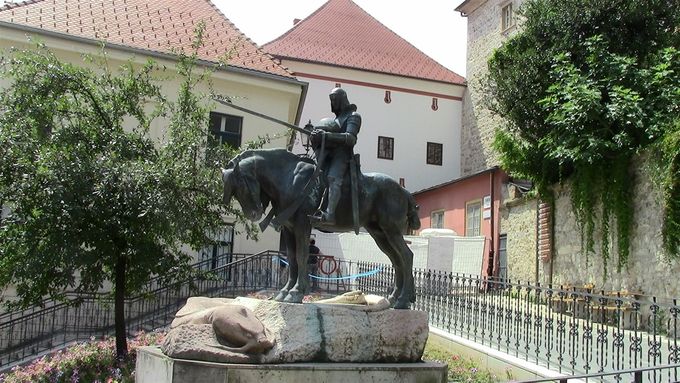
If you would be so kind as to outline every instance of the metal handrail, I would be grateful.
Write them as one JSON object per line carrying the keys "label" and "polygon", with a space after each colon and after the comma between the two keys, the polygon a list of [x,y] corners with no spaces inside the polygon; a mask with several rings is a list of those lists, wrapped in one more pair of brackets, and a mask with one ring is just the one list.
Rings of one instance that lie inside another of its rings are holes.
{"label": "metal handrail", "polygon": [[599,378],[611,376],[616,376],[632,374],[634,378],[633,383],[642,383],[643,372],[655,372],[668,369],[680,369],[680,364],[673,364],[671,365],[662,365],[651,367],[621,370],[613,372],[591,374],[571,375],[566,375],[558,377],[517,381],[514,383],[529,383],[552,382],[566,383],[570,380],[580,380],[594,378]]}
{"label": "metal handrail", "polygon": [[[7,320],[0,322],[0,368],[5,369],[10,364],[20,363],[36,354],[42,353],[48,349],[55,349],[74,341],[87,339],[91,336],[99,336],[109,332],[113,327],[113,319],[108,308],[112,303],[111,295],[105,294],[76,295],[80,302],[77,306],[62,302],[42,308],[34,307],[20,311],[8,313],[2,317]],[[257,278],[262,268],[268,265],[273,269],[274,265],[274,256],[280,254],[278,251],[265,250],[205,271],[218,274],[228,272],[236,279],[231,283],[223,279],[212,280],[196,279],[177,281],[166,286],[158,286],[157,278],[147,285],[149,289],[125,300],[128,331],[134,333],[141,329],[149,329],[167,326],[183,302],[192,292],[191,286],[198,286],[203,294],[211,295],[210,290],[220,294],[241,294],[243,289],[268,288],[279,281],[270,279],[263,282]],[[207,264],[211,264],[213,260],[196,262],[193,266],[198,269]],[[217,256],[218,260],[228,259],[241,254],[227,254]],[[251,281],[245,273],[255,273]],[[258,262],[258,258],[265,259],[264,263]],[[264,258],[272,258],[271,264]],[[152,300],[146,299],[150,296],[155,296]],[[246,278],[241,280],[239,274]]]}
{"label": "metal handrail", "polygon": [[[56,308],[73,305],[73,300],[65,301],[49,298],[44,300],[39,304],[25,308],[0,314],[0,324],[4,323],[8,317],[11,320],[16,320],[46,311],[52,310]],[[259,252],[207,271],[214,272],[243,263],[248,260],[266,254],[280,254],[280,251],[266,250]],[[75,300],[91,300],[99,298],[107,298],[110,293],[97,292],[93,293],[81,293],[70,291],[63,294],[67,297],[71,297]],[[209,259],[193,263],[190,267],[201,270],[199,266],[208,265],[213,261]],[[159,281],[163,277],[157,276],[150,279],[147,286]],[[158,291],[156,289],[125,299],[137,299],[150,292]],[[220,258],[229,255],[235,256],[247,254],[238,253],[236,254],[231,253],[224,253],[217,256]],[[31,310],[36,310],[22,316],[16,316],[19,312]],[[173,284],[185,282],[187,281],[175,281]]]}

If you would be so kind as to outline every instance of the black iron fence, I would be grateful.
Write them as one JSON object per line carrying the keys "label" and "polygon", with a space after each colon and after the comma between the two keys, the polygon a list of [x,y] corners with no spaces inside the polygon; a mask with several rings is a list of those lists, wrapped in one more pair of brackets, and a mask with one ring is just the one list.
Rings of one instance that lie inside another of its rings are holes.
{"label": "black iron fence", "polygon": [[[452,273],[417,269],[414,273],[417,298],[414,308],[428,312],[431,325],[483,345],[566,374],[604,374],[631,369],[653,368],[644,372],[648,381],[678,381],[678,368],[659,368],[665,365],[677,365],[680,361],[680,349],[678,345],[678,315],[680,308],[675,300],[664,300],[622,291],[614,292],[596,291],[591,287],[546,286],[508,282]],[[229,258],[216,268],[213,259],[198,263],[194,267],[207,272],[203,278],[163,287],[158,280],[152,280],[146,293],[126,302],[128,332],[132,333],[167,326],[188,297],[193,295],[233,297],[261,290],[276,290],[288,280],[287,268],[277,251],[253,255],[225,254]],[[74,341],[111,334],[113,330],[112,302],[102,296],[78,296],[81,303],[77,308],[66,304],[46,301],[43,307],[0,315],[0,369]],[[392,291],[394,272],[391,266],[375,263],[339,261],[325,256],[319,261],[315,292],[335,294],[357,289],[373,294],[386,295]],[[614,374],[612,380],[621,380],[621,374]]]}
{"label": "black iron fence", "polygon": [[[667,365],[625,370],[620,370],[615,372],[580,375],[563,376],[555,378],[551,378],[524,380],[516,383],[531,383],[554,382],[565,383],[577,381],[581,382],[591,380],[608,381],[608,378],[614,378],[611,380],[622,381],[624,378],[626,382],[637,383],[650,382],[649,376],[656,373],[661,378],[666,371],[680,368],[680,365],[676,364],[674,365]],[[666,382],[666,381],[671,382],[670,380],[659,380]]]}
{"label": "black iron fence", "polygon": [[[678,314],[680,310],[676,300],[664,300],[623,291],[595,291],[591,286],[571,287],[524,284],[449,273],[417,270],[415,276],[418,293],[416,308],[430,312],[430,325],[525,360],[567,374],[607,373],[625,370],[678,364],[680,353],[678,346]],[[678,367],[646,370],[646,381],[655,382],[679,381]],[[614,373],[613,380],[619,381],[622,377]]]}
{"label": "black iron fence", "polygon": [[[245,294],[279,285],[282,275],[279,271],[278,252],[266,251],[255,255],[237,254],[223,254],[218,258],[222,266],[214,268],[215,262],[211,259],[196,263],[192,267],[204,272],[200,278],[164,286],[160,278],[155,278],[150,281],[143,294],[126,300],[126,322],[128,333],[134,334],[140,331],[147,331],[167,326],[189,296],[232,297]],[[42,305],[0,315],[0,369],[31,359],[72,342],[112,334],[114,330],[113,302],[109,294],[83,295],[70,295],[71,302],[44,301]]]}

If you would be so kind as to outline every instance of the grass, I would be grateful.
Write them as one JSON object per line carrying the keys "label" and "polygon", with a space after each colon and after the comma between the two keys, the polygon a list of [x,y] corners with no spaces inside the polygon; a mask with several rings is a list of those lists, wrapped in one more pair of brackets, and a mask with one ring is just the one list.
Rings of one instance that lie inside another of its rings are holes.
{"label": "grass", "polygon": [[485,383],[492,383],[510,380],[512,377],[510,373],[506,372],[507,375],[506,380],[501,380],[499,377],[487,370],[479,367],[479,362],[469,357],[464,357],[447,350],[442,346],[433,342],[428,339],[422,359],[429,361],[434,361],[448,364],[448,382],[462,382]]}

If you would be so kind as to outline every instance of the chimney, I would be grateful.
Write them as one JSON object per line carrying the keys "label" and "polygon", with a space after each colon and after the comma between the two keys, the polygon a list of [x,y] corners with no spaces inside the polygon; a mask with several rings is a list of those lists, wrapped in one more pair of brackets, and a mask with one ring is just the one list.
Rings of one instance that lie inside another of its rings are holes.
{"label": "chimney", "polygon": [[298,24],[301,20],[302,19],[296,18],[293,20],[293,25],[294,25]]}

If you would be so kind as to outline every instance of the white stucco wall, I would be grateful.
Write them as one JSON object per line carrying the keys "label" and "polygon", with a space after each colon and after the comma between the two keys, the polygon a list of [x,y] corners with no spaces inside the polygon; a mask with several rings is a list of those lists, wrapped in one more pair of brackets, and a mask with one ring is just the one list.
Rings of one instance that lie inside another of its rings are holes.
{"label": "white stucco wall", "polygon": [[[416,191],[457,178],[460,174],[460,141],[463,86],[407,78],[376,73],[285,60],[281,63],[294,72],[299,80],[310,83],[302,115],[301,126],[310,120],[314,123],[325,117],[332,117],[328,94],[337,82],[347,91],[350,102],[356,104],[362,117],[362,125],[355,151],[361,155],[362,172],[383,172],[396,180],[404,177],[406,190]],[[394,160],[377,158],[378,136],[394,137]],[[443,143],[442,165],[431,165],[426,163],[427,142]],[[432,99],[436,95],[445,95],[451,98],[438,97],[438,111],[431,110]],[[385,90],[391,90],[391,103],[384,103]],[[304,152],[298,137],[295,152]]]}

